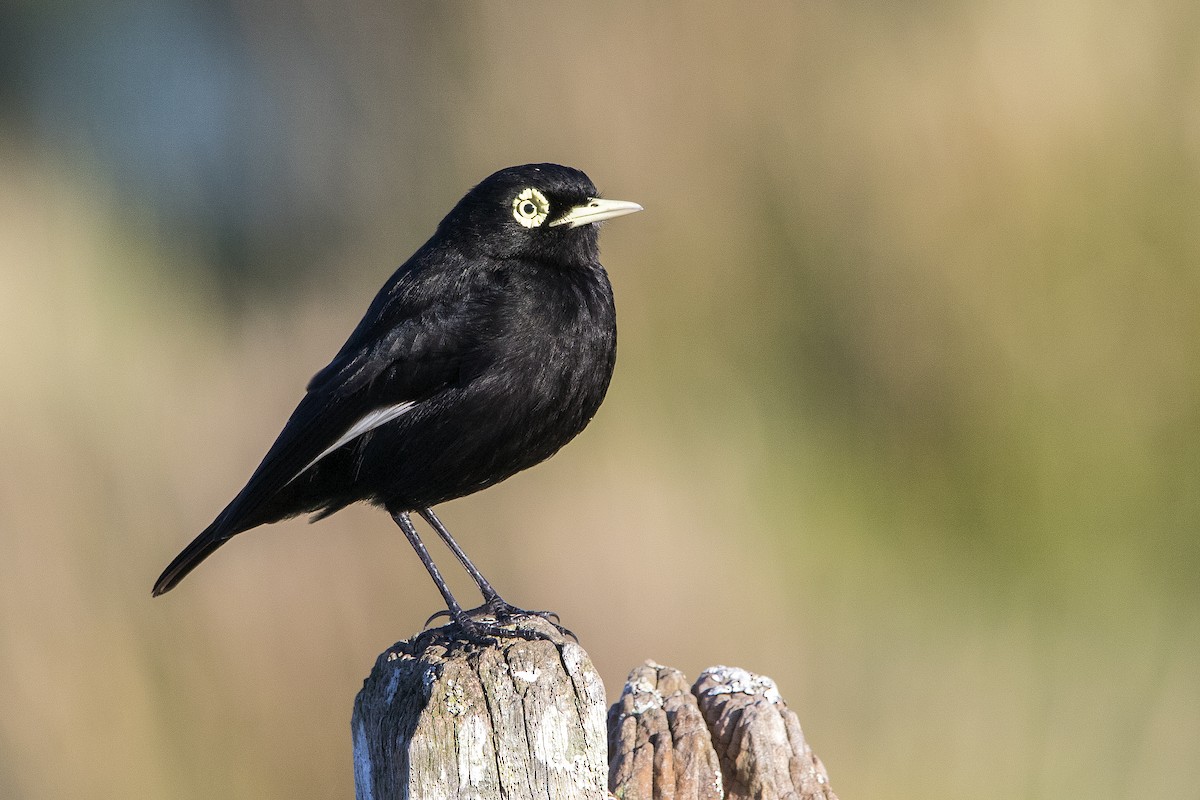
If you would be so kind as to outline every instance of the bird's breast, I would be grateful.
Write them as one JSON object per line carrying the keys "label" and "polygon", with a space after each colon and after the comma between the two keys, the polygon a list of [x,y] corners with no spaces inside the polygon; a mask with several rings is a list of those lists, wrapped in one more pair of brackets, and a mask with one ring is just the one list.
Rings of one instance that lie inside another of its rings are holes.
{"label": "bird's breast", "polygon": [[392,432],[381,432],[370,452],[372,468],[386,475],[388,500],[410,507],[431,505],[487,487],[548,458],[583,430],[599,408],[609,385],[615,363],[616,319],[606,280],[591,291],[568,285],[531,290],[527,285],[496,313],[481,344],[481,354],[461,383],[425,403]]}
{"label": "bird's breast", "polygon": [[568,439],[578,433],[596,411],[606,392],[614,368],[616,332],[612,300],[605,283],[601,290],[587,291],[585,287],[564,286],[529,295],[505,316],[494,350],[494,360],[483,380],[490,390],[504,394],[513,420],[533,430],[545,430],[548,437],[560,433]]}

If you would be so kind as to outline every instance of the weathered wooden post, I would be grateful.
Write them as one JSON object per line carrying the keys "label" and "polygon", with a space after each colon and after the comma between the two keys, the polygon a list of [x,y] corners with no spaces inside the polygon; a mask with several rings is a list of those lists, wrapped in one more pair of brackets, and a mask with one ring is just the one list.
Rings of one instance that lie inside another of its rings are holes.
{"label": "weathered wooden post", "polygon": [[401,642],[380,656],[357,699],[352,720],[357,796],[361,800],[460,798],[521,800],[574,798],[604,800],[606,794],[604,687],[584,650],[541,618],[523,618],[518,625],[545,633],[546,640],[506,639],[491,647],[466,646],[448,637],[448,627],[429,631],[409,642]]}
{"label": "weathered wooden post", "polygon": [[786,707],[772,680],[738,668],[718,666],[707,669],[690,689],[680,671],[648,662],[632,670],[621,697],[609,712],[610,784],[615,794],[625,800],[663,798],[678,800],[719,800],[723,798],[795,798],[799,800],[836,800],[823,766],[806,742],[795,714]]}
{"label": "weathered wooden post", "polygon": [[455,642],[448,628],[434,629],[381,654],[356,701],[352,720],[357,796],[360,800],[428,800],[441,798],[603,800],[610,792],[621,800],[721,800],[725,798],[836,800],[823,767],[805,740],[796,716],[787,708],[771,680],[733,667],[710,667],[691,688],[681,672],[649,662],[632,670],[620,698],[606,715],[604,688],[585,651],[543,619],[529,616],[515,624],[547,635],[545,640],[506,639],[486,648]]}

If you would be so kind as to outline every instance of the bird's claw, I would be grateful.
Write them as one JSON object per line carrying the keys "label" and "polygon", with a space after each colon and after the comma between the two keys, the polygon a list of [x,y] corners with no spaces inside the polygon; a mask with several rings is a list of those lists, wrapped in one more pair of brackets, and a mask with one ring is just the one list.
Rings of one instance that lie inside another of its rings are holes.
{"label": "bird's claw", "polygon": [[453,619],[449,609],[444,609],[434,613],[427,618],[423,625],[423,628],[428,628],[431,623],[438,618],[445,617],[448,619]]}
{"label": "bird's claw", "polygon": [[[560,624],[562,618],[554,611],[534,611],[518,608],[508,603],[497,596],[488,600],[480,609],[484,609],[500,623],[512,623],[523,617],[537,617],[544,620],[554,627],[561,634],[567,636],[578,642],[578,637],[570,630]],[[548,637],[531,630],[520,629],[513,632],[525,639],[543,639]]]}
{"label": "bird's claw", "polygon": [[549,635],[536,630],[512,626],[522,618],[535,617],[545,620],[561,634],[578,642],[578,637],[569,629],[561,625],[560,615],[552,611],[531,611],[516,607],[496,596],[489,599],[477,608],[456,612],[446,609],[435,612],[425,622],[426,628],[437,619],[445,617],[463,634],[463,638],[469,642],[483,646],[495,646],[501,638],[518,638],[531,641],[550,639]]}

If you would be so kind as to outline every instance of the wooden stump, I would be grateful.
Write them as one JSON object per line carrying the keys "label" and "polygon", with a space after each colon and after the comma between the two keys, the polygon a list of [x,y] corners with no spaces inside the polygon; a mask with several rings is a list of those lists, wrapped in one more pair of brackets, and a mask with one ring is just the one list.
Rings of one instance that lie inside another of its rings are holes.
{"label": "wooden stump", "polygon": [[697,800],[793,798],[797,800],[837,800],[822,764],[805,741],[796,715],[787,708],[771,679],[736,668],[719,666],[706,669],[689,691],[684,674],[649,661],[631,672],[621,697],[609,712],[610,789],[621,800]]}
{"label": "wooden stump", "polygon": [[608,719],[610,765],[609,788],[622,800],[651,800],[656,797],[677,800],[721,800],[724,796],[722,771],[707,725],[683,674],[677,670],[648,661],[631,671],[620,698],[610,709]]}
{"label": "wooden stump", "polygon": [[586,653],[541,618],[527,618],[516,625],[546,634],[546,640],[507,639],[487,648],[454,642],[449,627],[426,632],[381,654],[357,699],[352,720],[357,796],[360,800],[475,798],[482,800],[566,799],[604,800],[606,783],[618,800],[722,800],[726,798],[836,800],[823,767],[805,740],[796,717],[783,702],[771,679],[735,668],[711,667],[690,688],[682,672],[649,662],[632,670],[619,700],[608,710],[606,742],[604,688]]}

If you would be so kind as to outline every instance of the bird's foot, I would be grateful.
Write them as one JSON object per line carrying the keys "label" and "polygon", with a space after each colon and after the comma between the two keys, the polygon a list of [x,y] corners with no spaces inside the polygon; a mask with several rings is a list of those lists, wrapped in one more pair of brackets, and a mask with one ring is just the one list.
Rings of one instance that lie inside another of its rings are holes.
{"label": "bird's foot", "polygon": [[449,610],[438,611],[426,620],[426,626],[438,618],[445,617],[461,630],[467,640],[484,646],[493,645],[501,638],[519,638],[533,641],[551,639],[550,635],[542,631],[515,626],[523,618],[536,617],[544,620],[562,635],[578,641],[578,637],[573,632],[561,625],[559,614],[551,611],[530,611],[513,606],[498,596],[493,596],[478,607],[456,613]]}
{"label": "bird's foot", "polygon": [[[495,619],[502,624],[512,624],[523,618],[536,617],[544,620],[556,629],[561,635],[568,636],[578,642],[578,638],[572,631],[561,625],[560,616],[554,611],[531,610],[521,609],[508,603],[497,595],[487,600],[480,608]],[[520,629],[520,634],[523,638],[534,639],[543,639],[548,637],[537,630]]]}
{"label": "bird's foot", "polygon": [[[455,615],[448,611],[442,611],[430,617],[426,624],[426,628],[412,640],[414,648],[421,650],[435,642],[451,648],[460,648],[465,645],[485,648],[498,646],[501,639],[526,638],[523,631],[503,627],[490,617],[475,614],[478,608]],[[447,624],[434,628],[428,628],[429,623],[442,616],[449,618]]]}

